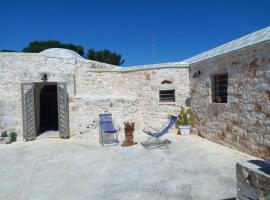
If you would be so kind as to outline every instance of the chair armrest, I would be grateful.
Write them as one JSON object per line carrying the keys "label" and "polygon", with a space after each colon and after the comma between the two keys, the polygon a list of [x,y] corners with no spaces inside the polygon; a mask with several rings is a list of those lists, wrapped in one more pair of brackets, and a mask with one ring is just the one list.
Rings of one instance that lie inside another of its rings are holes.
{"label": "chair armrest", "polygon": [[150,127],[146,127],[143,129],[147,130],[147,129],[151,131],[156,131],[157,132],[161,130],[148,126]]}
{"label": "chair armrest", "polygon": [[153,133],[158,132],[158,130],[148,127],[146,127],[142,129],[143,132],[152,134]]}

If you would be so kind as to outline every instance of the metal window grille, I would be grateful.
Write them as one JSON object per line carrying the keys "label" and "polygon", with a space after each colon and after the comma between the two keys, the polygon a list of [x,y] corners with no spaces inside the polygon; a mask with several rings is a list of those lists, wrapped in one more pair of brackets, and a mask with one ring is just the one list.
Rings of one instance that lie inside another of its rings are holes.
{"label": "metal window grille", "polygon": [[227,103],[227,99],[228,93],[227,94],[228,82],[228,75],[227,73],[225,74],[221,74],[213,75],[212,80],[212,102],[219,103]]}
{"label": "metal window grille", "polygon": [[175,90],[160,90],[159,92],[160,102],[175,102]]}

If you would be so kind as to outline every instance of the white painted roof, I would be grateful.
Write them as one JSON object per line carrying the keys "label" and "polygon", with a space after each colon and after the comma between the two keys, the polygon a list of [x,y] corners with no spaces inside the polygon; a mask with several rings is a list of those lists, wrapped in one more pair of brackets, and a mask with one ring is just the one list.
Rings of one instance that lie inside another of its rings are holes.
{"label": "white painted roof", "polygon": [[183,62],[190,64],[196,63],[204,60],[218,56],[224,54],[240,49],[263,42],[268,41],[270,41],[270,26],[252,33],[244,36],[240,38],[227,43],[210,50],[207,51],[182,61]]}
{"label": "white painted roof", "polygon": [[[270,41],[270,26],[265,28],[244,36],[242,37],[222,45],[192,57],[184,60],[180,62],[173,62],[156,64],[136,66],[126,67],[121,67],[112,65],[108,65],[116,71],[128,71],[148,69],[171,68],[187,67],[191,64],[199,62],[205,60],[231,52],[237,50],[263,42]],[[79,54],[73,51],[68,49],[56,48],[50,48],[39,53],[39,54],[48,56],[52,57],[71,58],[80,58],[85,61]],[[94,62],[96,61],[91,61]]]}
{"label": "white painted roof", "polygon": [[39,54],[52,57],[71,58],[82,58],[79,54],[74,51],[68,49],[58,48],[50,48],[48,49],[47,49],[39,53]]}
{"label": "white painted roof", "polygon": [[112,69],[89,69],[86,71],[91,72],[96,72],[100,71],[105,72],[123,72],[138,71],[147,70],[156,69],[160,69],[177,68],[188,68],[189,66],[189,64],[181,62],[172,62],[168,63],[154,64],[146,65],[134,66],[128,67],[124,67],[118,66]]}
{"label": "white painted roof", "polygon": [[170,62],[166,63],[153,64],[145,65],[134,66],[126,67],[122,67],[120,68],[131,69],[136,69],[147,68],[147,69],[151,68],[155,69],[156,68],[167,68],[182,67],[187,67],[188,65],[187,63],[183,62]]}

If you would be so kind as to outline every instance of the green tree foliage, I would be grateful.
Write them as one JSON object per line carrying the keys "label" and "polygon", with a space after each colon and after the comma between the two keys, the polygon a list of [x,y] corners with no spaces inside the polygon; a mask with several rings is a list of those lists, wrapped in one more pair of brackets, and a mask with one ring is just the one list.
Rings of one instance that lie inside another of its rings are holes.
{"label": "green tree foliage", "polygon": [[[62,43],[59,41],[53,40],[49,40],[47,41],[35,41],[28,43],[30,44],[21,51],[25,52],[34,53],[38,53],[47,49],[52,48],[63,48],[72,50],[76,52],[83,57],[85,53],[84,54],[84,49],[82,46],[73,44],[68,44]],[[101,62],[119,66],[123,64],[125,61],[122,57],[122,55],[115,52],[109,51],[111,50],[105,49],[100,51],[96,51],[93,49],[89,49],[86,56],[84,56],[88,59]],[[0,50],[0,52],[17,52],[13,50],[2,49],[4,50]]]}
{"label": "green tree foliage", "polygon": [[83,47],[79,45],[69,44],[62,43],[58,41],[49,40],[47,41],[36,41],[30,42],[28,46],[23,49],[23,52],[39,53],[40,52],[47,49],[52,48],[63,48],[72,50],[78,53],[79,55],[84,56],[84,49]]}
{"label": "green tree foliage", "polygon": [[6,49],[2,49],[1,51],[0,49],[0,52],[16,52],[18,51]]}
{"label": "green tree foliage", "polygon": [[93,49],[89,49],[87,54],[86,57],[88,59],[101,62],[110,64],[119,66],[123,64],[125,62],[121,54],[117,54],[116,52],[113,52],[107,49],[102,50],[100,51],[96,51]]}

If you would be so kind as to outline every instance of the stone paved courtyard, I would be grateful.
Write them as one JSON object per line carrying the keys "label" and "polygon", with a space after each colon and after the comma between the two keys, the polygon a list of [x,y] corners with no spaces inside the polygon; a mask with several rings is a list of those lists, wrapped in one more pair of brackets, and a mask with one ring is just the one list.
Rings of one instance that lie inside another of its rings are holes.
{"label": "stone paved courtyard", "polygon": [[[219,145],[196,136],[185,137],[172,135],[167,136],[172,142],[169,149],[146,150],[140,145],[129,147],[115,147],[103,148],[98,144],[96,139],[88,140],[77,138],[72,138],[68,140],[62,140],[57,138],[41,139],[31,142],[19,142],[8,145],[0,145],[0,199],[18,199],[22,200],[37,199],[71,199],[121,199],[125,200],[138,199],[146,200],[151,199],[181,199],[185,200],[194,199],[207,200],[234,199],[236,191],[235,165],[237,161],[252,159],[252,157],[240,152]],[[146,138],[139,136],[134,139],[138,142]]]}

